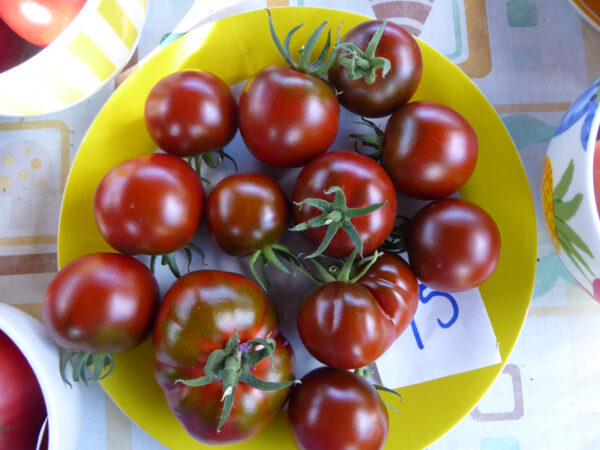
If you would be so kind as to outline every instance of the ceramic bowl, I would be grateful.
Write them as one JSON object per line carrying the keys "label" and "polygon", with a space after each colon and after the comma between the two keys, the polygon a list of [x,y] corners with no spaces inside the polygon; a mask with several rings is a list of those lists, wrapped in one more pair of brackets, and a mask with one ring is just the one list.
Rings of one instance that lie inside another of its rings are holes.
{"label": "ceramic bowl", "polygon": [[[594,172],[600,172],[600,151],[595,149],[600,123],[600,77],[573,103],[557,127],[548,147],[543,169],[541,187],[543,209],[548,232],[554,247],[565,267],[577,283],[596,300],[600,302],[600,220],[598,204],[600,198],[596,198],[594,186],[597,185],[600,192],[600,173],[594,178]],[[595,154],[598,160],[594,171]]]}
{"label": "ceramic bowl", "polygon": [[19,65],[0,74],[0,115],[11,116],[31,116],[59,111],[86,99],[112,80],[123,68],[135,50],[146,16],[147,0],[87,0],[82,9],[64,31],[50,44],[35,55]]}
{"label": "ceramic bowl", "polygon": [[0,303],[0,328],[18,347],[28,361],[34,372],[41,388],[48,416],[48,450],[75,450],[79,438],[80,420],[82,413],[81,387],[74,383],[71,389],[63,381],[59,373],[60,361],[60,351],[48,334],[43,324],[28,314],[10,305]]}

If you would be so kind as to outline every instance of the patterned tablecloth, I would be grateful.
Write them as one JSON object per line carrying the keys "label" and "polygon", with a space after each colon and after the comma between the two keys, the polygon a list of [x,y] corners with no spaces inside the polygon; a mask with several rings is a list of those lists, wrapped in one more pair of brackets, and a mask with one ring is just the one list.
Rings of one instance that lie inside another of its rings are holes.
{"label": "patterned tablecloth", "polygon": [[[70,164],[90,123],[127,71],[177,34],[203,22],[266,6],[321,6],[342,9],[396,21],[450,58],[475,82],[499,112],[517,147],[531,185],[538,223],[538,267],[531,306],[519,342],[499,378],[470,415],[430,448],[437,449],[549,449],[600,448],[600,306],[579,289],[561,265],[546,233],[540,202],[539,184],[547,143],[567,107],[600,73],[600,34],[579,16],[566,0],[287,0],[160,1],[150,1],[148,16],[137,50],[124,74],[86,101],[61,113],[25,119],[0,118],[0,300],[38,316],[45,288],[56,272],[56,237],[61,196]],[[80,450],[149,450],[165,448],[124,416],[98,385],[85,390],[85,413],[79,446]]]}

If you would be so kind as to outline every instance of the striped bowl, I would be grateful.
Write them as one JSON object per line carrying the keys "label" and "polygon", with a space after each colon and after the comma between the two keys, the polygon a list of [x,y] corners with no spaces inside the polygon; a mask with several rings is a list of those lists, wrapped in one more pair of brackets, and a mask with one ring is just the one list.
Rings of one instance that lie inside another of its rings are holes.
{"label": "striped bowl", "polygon": [[148,0],[88,0],[68,27],[49,45],[27,61],[11,69],[0,74],[0,115],[11,116],[31,116],[55,112],[66,108],[89,97],[113,79],[123,68],[135,50],[146,15]]}

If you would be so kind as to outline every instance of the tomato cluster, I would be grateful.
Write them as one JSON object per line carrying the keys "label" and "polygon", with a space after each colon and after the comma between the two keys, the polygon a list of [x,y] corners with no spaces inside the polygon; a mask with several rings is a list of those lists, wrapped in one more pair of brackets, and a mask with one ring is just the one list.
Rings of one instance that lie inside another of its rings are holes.
{"label": "tomato cluster", "polygon": [[[299,448],[382,448],[387,434],[388,414],[374,387],[360,374],[386,351],[411,322],[418,308],[419,280],[439,290],[458,291],[477,287],[492,274],[498,261],[501,237],[494,221],[480,206],[452,196],[472,175],[477,161],[477,135],[465,118],[447,106],[425,101],[409,102],[418,87],[423,68],[419,46],[411,35],[393,23],[370,21],[357,26],[331,48],[330,35],[315,61],[311,56],[325,23],[315,30],[296,61],[288,48],[297,26],[280,42],[269,15],[269,25],[274,42],[288,65],[266,67],[248,80],[237,103],[226,83],[207,71],[183,70],[160,80],[148,94],[144,114],[147,131],[162,152],[127,159],[108,172],[95,191],[94,213],[100,234],[119,254],[91,254],[66,266],[49,286],[43,317],[58,343],[85,356],[78,356],[74,378],[88,379],[85,367],[92,366],[95,380],[105,375],[109,354],[136,346],[153,329],[155,375],[174,414],[192,437],[210,444],[240,441],[252,437],[282,408],[291,392],[288,420]],[[277,313],[265,294],[270,285],[266,276],[268,264],[286,273],[300,272],[320,285],[306,294],[297,314],[297,329],[304,347],[326,367],[310,373],[294,388],[294,351],[279,329]],[[236,173],[215,184],[205,200],[200,165],[216,166],[239,127],[244,144],[258,161],[281,168],[302,167],[289,196],[275,180],[261,173]],[[203,218],[218,247],[231,257],[248,257],[253,280],[243,275],[206,268],[181,275],[176,263],[177,252],[201,251],[202,243],[194,243]],[[340,106],[366,118],[390,116],[384,132],[367,119],[376,136],[354,135],[377,151],[371,155],[331,149],[339,128]],[[152,274],[132,255],[160,256],[178,278],[167,290],[158,308],[158,288]],[[398,226],[398,212],[404,207],[396,193],[433,201]],[[291,230],[306,236],[304,246],[293,250],[282,243],[293,217]],[[93,323],[82,311],[93,308],[99,311]],[[359,419],[370,422],[360,427],[347,426]]]}

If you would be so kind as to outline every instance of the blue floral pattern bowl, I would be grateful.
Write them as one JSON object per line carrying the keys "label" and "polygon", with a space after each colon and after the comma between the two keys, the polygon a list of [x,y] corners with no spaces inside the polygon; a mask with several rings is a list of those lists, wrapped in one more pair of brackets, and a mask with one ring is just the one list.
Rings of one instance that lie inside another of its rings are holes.
{"label": "blue floral pattern bowl", "polygon": [[594,186],[594,158],[600,123],[600,77],[574,102],[559,124],[548,147],[543,170],[541,184],[542,201],[547,229],[554,247],[562,262],[576,282],[595,299],[600,302],[600,220]]}

